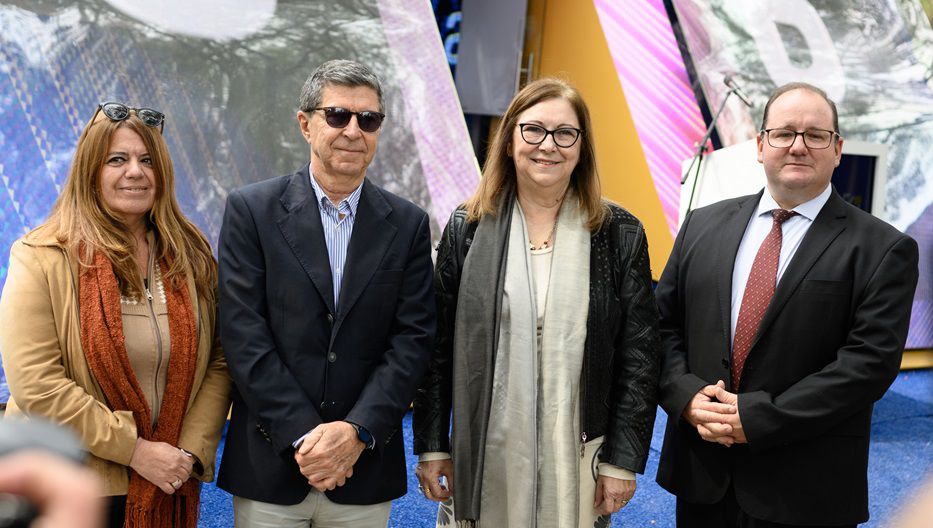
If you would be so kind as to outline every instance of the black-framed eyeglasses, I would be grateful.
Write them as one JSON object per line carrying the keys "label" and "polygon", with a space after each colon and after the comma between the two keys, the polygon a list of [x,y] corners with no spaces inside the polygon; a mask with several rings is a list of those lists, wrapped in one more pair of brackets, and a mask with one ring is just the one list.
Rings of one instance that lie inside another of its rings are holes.
{"label": "black-framed eyeglasses", "polygon": [[[159,128],[161,133],[163,132],[165,116],[162,112],[149,108],[139,107],[132,107],[122,103],[110,101],[99,103],[97,111],[102,113],[112,121],[117,122],[126,120],[129,116],[131,111],[135,112],[138,118],[146,125],[153,128]],[[94,117],[96,119],[96,111]]]}
{"label": "black-framed eyeglasses", "polygon": [[836,131],[815,128],[811,128],[803,131],[797,131],[785,128],[773,128],[760,131],[766,135],[769,145],[774,148],[788,148],[792,146],[798,135],[802,137],[805,146],[810,149],[824,149],[830,146],[834,137],[839,135]]}
{"label": "black-framed eyeglasses", "polygon": [[570,127],[563,127],[553,130],[549,130],[537,124],[531,123],[519,123],[522,139],[527,143],[533,145],[538,145],[544,142],[549,134],[551,135],[555,144],[559,147],[566,148],[572,147],[576,142],[582,133],[581,129]]}
{"label": "black-framed eyeglasses", "polygon": [[368,111],[354,112],[345,108],[339,107],[318,107],[311,110],[314,111],[323,111],[326,123],[333,128],[345,128],[355,114],[359,128],[364,132],[372,133],[379,129],[385,117],[385,114],[373,111]]}

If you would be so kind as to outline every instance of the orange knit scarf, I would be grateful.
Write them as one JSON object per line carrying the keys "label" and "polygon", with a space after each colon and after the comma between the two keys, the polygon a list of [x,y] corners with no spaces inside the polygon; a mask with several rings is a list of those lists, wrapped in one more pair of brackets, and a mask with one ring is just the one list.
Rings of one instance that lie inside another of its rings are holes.
{"label": "orange knit scarf", "polygon": [[[111,263],[101,252],[95,252],[93,266],[82,271],[79,285],[80,297],[81,343],[90,368],[101,388],[112,410],[132,410],[140,438],[177,446],[193,382],[197,356],[197,328],[185,279],[174,281],[178,288],[166,283],[165,288],[171,348],[167,376],[167,384],[156,428],[152,428],[151,411],[131,366],[126,349],[122,323],[121,294]],[[196,479],[188,479],[172,496],[166,493],[131,469],[127,500],[125,526],[129,528],[147,528],[196,527],[201,487]],[[164,260],[160,264],[163,269],[169,269]]]}

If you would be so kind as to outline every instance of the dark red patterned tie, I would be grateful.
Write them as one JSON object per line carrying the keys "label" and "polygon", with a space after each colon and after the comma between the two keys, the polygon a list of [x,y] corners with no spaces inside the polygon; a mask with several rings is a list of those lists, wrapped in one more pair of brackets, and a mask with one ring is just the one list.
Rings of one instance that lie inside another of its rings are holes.
{"label": "dark red patterned tie", "polygon": [[732,389],[737,391],[746,359],[765,312],[774,294],[776,282],[776,277],[782,243],[782,223],[798,213],[781,209],[775,209],[771,211],[773,219],[772,228],[762,243],[754,260],[746,285],[736,326],[733,348],[732,375]]}

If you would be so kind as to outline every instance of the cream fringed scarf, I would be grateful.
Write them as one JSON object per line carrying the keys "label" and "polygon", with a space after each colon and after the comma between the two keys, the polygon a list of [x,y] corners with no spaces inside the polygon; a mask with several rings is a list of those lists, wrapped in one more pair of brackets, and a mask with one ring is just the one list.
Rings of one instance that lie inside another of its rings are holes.
{"label": "cream fringed scarf", "polygon": [[[462,527],[478,520],[480,526],[515,527],[564,526],[577,524],[579,489],[577,432],[580,426],[577,414],[588,306],[590,237],[575,196],[568,195],[560,212],[553,255],[541,349],[537,346],[536,305],[524,219],[516,202],[510,199],[508,214],[481,220],[463,270],[458,307],[454,357],[455,400],[453,457],[455,462],[456,516]],[[468,443],[478,450],[478,459],[458,448],[458,440],[469,434]],[[462,329],[470,336],[485,335],[484,346],[477,349],[475,340],[463,339]],[[457,379],[469,388],[466,393],[457,391]],[[459,473],[461,467],[474,468],[472,476]],[[492,372],[477,372],[474,367],[486,364]],[[473,311],[483,305],[496,307],[489,312]],[[491,322],[486,313],[498,314]],[[494,329],[495,340],[489,338],[489,331]],[[464,426],[473,429],[466,432],[457,429]],[[471,262],[474,252],[480,257]],[[475,369],[461,370],[471,364]],[[459,360],[466,353],[468,361]]]}

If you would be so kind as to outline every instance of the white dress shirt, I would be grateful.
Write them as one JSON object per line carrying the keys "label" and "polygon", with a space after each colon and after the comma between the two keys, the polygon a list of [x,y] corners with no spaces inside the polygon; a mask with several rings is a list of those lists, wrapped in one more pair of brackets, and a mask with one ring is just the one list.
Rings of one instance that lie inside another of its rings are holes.
{"label": "white dress shirt", "polygon": [[[781,208],[766,188],[762,195],[755,213],[751,218],[747,226],[738,250],[733,268],[731,306],[731,343],[734,339],[741,303],[753,263],[760,247],[772,227],[773,221],[771,210]],[[782,225],[782,243],[776,278],[776,287],[808,230],[832,193],[832,185],[827,185],[823,192],[815,198],[791,209],[799,214],[785,221]]]}

